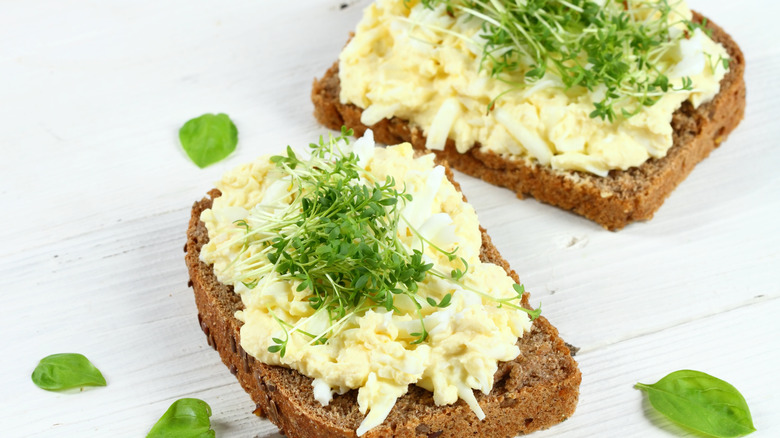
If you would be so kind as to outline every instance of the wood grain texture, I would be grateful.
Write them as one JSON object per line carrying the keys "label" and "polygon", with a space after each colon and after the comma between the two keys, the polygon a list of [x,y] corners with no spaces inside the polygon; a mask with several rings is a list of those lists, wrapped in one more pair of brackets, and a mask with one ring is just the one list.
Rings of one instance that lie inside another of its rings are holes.
{"label": "wood grain texture", "polygon": [[[249,1],[90,2],[85,0],[4,1],[0,21],[0,149],[0,219],[0,276],[5,296],[0,311],[2,361],[0,411],[3,436],[143,436],[175,398],[200,397],[213,407],[212,421],[220,437],[279,437],[272,424],[251,414],[253,404],[202,337],[181,251],[190,208],[225,170],[264,153],[275,153],[288,144],[302,146],[326,131],[314,121],[309,96],[311,81],[333,62],[367,1],[265,2]],[[456,176],[496,244],[566,341],[582,348],[577,358],[583,373],[580,407],[570,420],[533,436],[579,437],[586,436],[668,437],[685,435],[650,410],[632,384],[653,381],[678,368],[700,369],[731,382],[746,396],[760,437],[780,436],[780,381],[775,374],[780,355],[780,232],[780,164],[777,71],[780,66],[780,29],[773,23],[780,6],[765,0],[748,9],[737,2],[690,0],[691,7],[704,12],[732,35],[746,53],[748,97],[745,121],[675,191],[651,221],[611,233],[586,220],[460,174]],[[186,120],[206,112],[227,112],[239,126],[239,149],[225,161],[203,170],[190,163],[178,146],[176,132]],[[49,393],[36,388],[28,378],[39,359],[49,354],[70,351],[84,353],[104,372],[109,386],[72,394]]]}

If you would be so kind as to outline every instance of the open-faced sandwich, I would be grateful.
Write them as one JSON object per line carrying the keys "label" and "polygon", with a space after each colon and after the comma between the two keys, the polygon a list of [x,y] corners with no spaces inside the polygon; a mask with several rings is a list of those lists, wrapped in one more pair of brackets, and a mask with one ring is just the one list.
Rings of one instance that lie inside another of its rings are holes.
{"label": "open-faced sandwich", "polygon": [[634,220],[649,220],[671,192],[741,121],[745,108],[744,57],[735,42],[720,27],[689,9],[684,0],[378,0],[366,9],[362,20],[335,64],[314,84],[312,95],[317,119],[330,128],[352,127],[359,136],[370,126],[377,140],[389,144],[410,141],[415,148],[432,150],[456,169],[539,200],[578,213],[610,229],[619,229]]}
{"label": "open-faced sandwich", "polygon": [[257,404],[257,413],[266,416],[289,437],[459,437],[463,436],[508,437],[552,426],[570,416],[576,407],[581,374],[556,329],[532,307],[516,275],[494,247],[448,169],[435,163],[433,155],[416,153],[410,144],[376,149],[369,130],[352,145],[345,136],[320,140],[305,154],[288,149],[284,155],[263,157],[227,173],[208,197],[193,205],[185,252],[202,328],[226,365]]}

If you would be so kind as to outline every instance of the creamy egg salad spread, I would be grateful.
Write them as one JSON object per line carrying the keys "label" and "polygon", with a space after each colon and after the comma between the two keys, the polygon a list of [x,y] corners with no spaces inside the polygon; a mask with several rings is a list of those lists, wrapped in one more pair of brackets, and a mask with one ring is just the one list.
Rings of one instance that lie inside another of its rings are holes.
{"label": "creamy egg salad spread", "polygon": [[[267,364],[288,366],[312,378],[313,397],[326,406],[334,395],[358,388],[357,403],[365,418],[357,430],[358,436],[383,422],[398,399],[412,383],[431,391],[436,404],[442,405],[464,400],[480,420],[485,417],[473,391],[491,392],[498,361],[511,361],[520,353],[516,341],[529,330],[538,312],[520,308],[521,289],[499,265],[480,262],[481,234],[476,213],[429,155],[416,157],[410,144],[375,149],[371,130],[364,137],[349,145],[345,136],[313,145],[311,155],[306,161],[289,149],[287,156],[264,157],[228,172],[216,186],[222,193],[201,216],[208,230],[209,242],[202,248],[201,260],[212,265],[219,281],[233,286],[246,308],[235,315],[241,322],[241,346],[254,357]],[[363,261],[340,270],[346,259]],[[338,205],[328,202],[348,192]],[[388,291],[376,286],[387,279]],[[355,299],[356,308],[341,305]],[[327,174],[329,187],[322,185],[323,174]],[[318,213],[304,219],[309,209]],[[382,271],[386,265],[403,267]],[[372,290],[370,299],[360,291]],[[356,203],[357,207],[345,207],[345,203]]]}
{"label": "creamy egg salad spread", "polygon": [[[484,148],[511,159],[529,159],[556,169],[575,170],[606,176],[611,169],[626,169],[640,165],[650,158],[664,157],[672,144],[671,114],[687,99],[696,107],[716,96],[728,67],[728,55],[721,45],[712,41],[699,27],[690,28],[691,11],[683,0],[607,0],[566,2],[550,0],[547,4],[619,9],[641,26],[658,19],[660,8],[670,7],[663,30],[672,42],[649,51],[648,58],[668,81],[668,88],[655,81],[654,91],[635,97],[658,100],[629,117],[623,117],[622,109],[634,114],[637,103],[630,100],[615,104],[615,117],[593,117],[594,108],[612,93],[604,86],[568,86],[548,68],[544,74],[522,86],[526,77],[539,71],[503,72],[499,79],[490,74],[498,61],[483,60],[485,39],[502,33],[487,34],[482,12],[466,13],[471,3],[484,3],[503,13],[502,1],[483,2],[394,0],[378,0],[367,8],[354,36],[339,58],[340,100],[363,108],[361,123],[370,126],[385,118],[399,117],[422,129],[427,138],[427,149],[442,150],[448,137],[453,139],[459,152],[464,153],[477,142]],[[519,63],[530,63],[542,41],[517,58]],[[640,62],[631,52],[631,42],[622,42],[627,63]],[[544,22],[552,31],[547,38],[556,38],[564,31]],[[498,48],[489,55],[497,60],[506,48]],[[571,60],[562,67],[577,75]],[[633,83],[640,83],[648,77],[639,74],[634,76]],[[617,86],[620,93],[632,83],[627,80]],[[593,68],[586,57],[583,71]],[[522,23],[510,23],[518,26],[520,34],[524,32]]]}

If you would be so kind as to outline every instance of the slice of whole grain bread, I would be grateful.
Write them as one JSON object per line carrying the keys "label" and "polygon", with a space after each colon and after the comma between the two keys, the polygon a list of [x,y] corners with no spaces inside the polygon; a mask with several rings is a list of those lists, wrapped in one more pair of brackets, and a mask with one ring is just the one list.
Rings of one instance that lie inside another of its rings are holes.
{"label": "slice of whole grain bread", "polygon": [[[531,331],[517,341],[521,352],[514,361],[500,363],[492,391],[487,395],[477,391],[476,396],[487,418],[481,422],[462,400],[452,405],[435,406],[431,392],[410,384],[408,393],[399,398],[384,423],[362,435],[367,438],[386,437],[509,437],[549,427],[566,419],[574,412],[578,398],[581,375],[568,347],[558,335],[557,331],[543,316],[533,322]],[[266,416],[289,437],[354,437],[356,429],[364,417],[358,410],[356,389],[334,397],[327,407],[314,400],[310,379],[291,369],[263,364],[244,351],[240,345],[240,321],[234,317],[235,312],[244,308],[240,297],[216,278],[211,267],[199,259],[200,250],[208,240],[208,233],[200,217],[202,211],[211,207],[214,198],[221,195],[215,188],[203,199],[193,205],[185,246],[186,260],[199,314],[198,318],[209,345],[219,352],[222,360],[256,404],[255,414]],[[517,275],[500,255],[483,228],[480,260],[501,265],[515,281],[519,281]],[[529,308],[527,292],[523,298],[523,305]],[[452,174],[447,168],[447,175],[452,181]]]}
{"label": "slice of whole grain bread", "polygon": [[[687,101],[673,115],[673,146],[664,158],[649,160],[640,166],[626,170],[611,170],[607,178],[576,171],[555,170],[528,159],[509,159],[489,151],[483,151],[479,143],[464,154],[458,153],[452,140],[448,139],[444,151],[433,151],[456,169],[496,185],[512,189],[520,199],[526,195],[584,216],[611,230],[617,230],[636,220],[649,220],[678,184],[683,181],[696,165],[725,140],[728,135],[739,123],[744,116],[746,93],[744,79],[745,59],[739,47],[725,31],[708,20],[706,28],[711,30],[713,39],[725,47],[731,59],[729,71],[721,82],[720,92],[713,100],[694,109]],[[398,118],[385,119],[371,126],[363,125],[360,120],[363,109],[351,104],[342,104],[339,99],[340,89],[337,61],[321,79],[314,81],[311,97],[315,108],[314,114],[319,122],[332,129],[339,129],[344,125],[354,130],[356,136],[362,136],[367,128],[372,128],[376,141],[388,144],[411,142],[416,149],[424,149],[426,140],[422,129]],[[694,11],[694,21],[701,22],[703,17]]]}

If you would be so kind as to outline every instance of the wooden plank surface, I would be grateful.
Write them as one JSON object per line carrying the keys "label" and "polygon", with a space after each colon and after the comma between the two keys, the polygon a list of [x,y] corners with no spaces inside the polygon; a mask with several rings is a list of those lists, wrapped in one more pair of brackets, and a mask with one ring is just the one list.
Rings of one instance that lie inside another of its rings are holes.
{"label": "wooden plank surface", "polygon": [[[314,121],[309,95],[311,81],[333,62],[368,1],[257,2],[166,1],[7,0],[0,7],[0,205],[0,276],[5,297],[0,312],[2,362],[0,412],[4,436],[143,436],[174,399],[197,396],[211,404],[218,437],[277,437],[276,427],[252,415],[253,404],[206,343],[198,325],[182,252],[189,209],[224,171],[264,153],[275,153],[288,144],[302,146],[326,131]],[[690,4],[726,29],[742,47],[747,59],[748,103],[746,117],[737,130],[673,193],[653,219],[612,234],[583,219],[532,200],[518,201],[511,193],[460,174],[456,175],[495,242],[565,339],[581,349],[577,357],[583,373],[580,405],[572,419],[534,436],[578,437],[585,436],[682,436],[686,435],[652,411],[632,384],[653,381],[678,368],[700,369],[731,382],[747,397],[760,437],[780,436],[780,381],[776,371],[780,356],[780,163],[777,71],[780,66],[780,32],[775,22],[780,6],[770,1],[741,2],[690,0]],[[190,163],[178,145],[177,130],[185,120],[206,112],[228,112],[239,127],[240,145],[230,158],[203,171]],[[64,350],[84,353],[104,372],[109,386],[73,394],[49,393],[36,388],[28,378],[39,358]]]}

